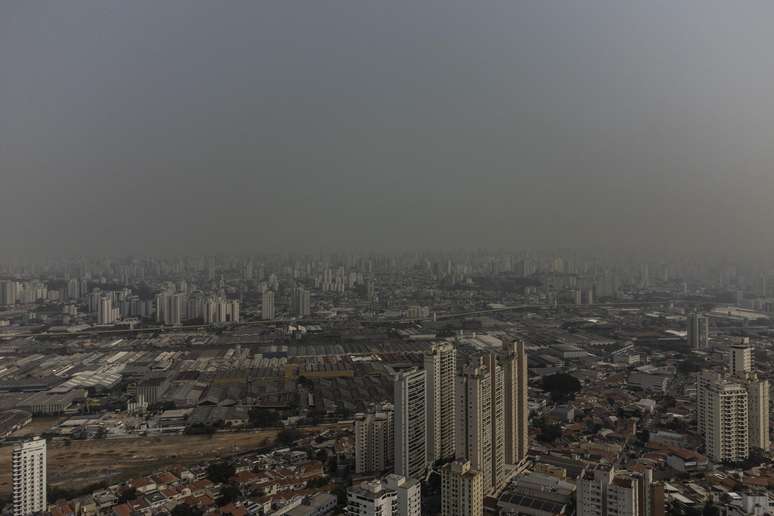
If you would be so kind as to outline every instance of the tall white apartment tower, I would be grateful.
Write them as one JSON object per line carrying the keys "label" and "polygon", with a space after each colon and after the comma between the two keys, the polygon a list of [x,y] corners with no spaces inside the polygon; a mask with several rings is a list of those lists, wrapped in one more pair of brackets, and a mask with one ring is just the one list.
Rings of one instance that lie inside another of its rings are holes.
{"label": "tall white apartment tower", "polygon": [[612,482],[615,473],[612,465],[598,464],[595,467],[585,470],[576,481],[577,487],[576,495],[577,501],[576,506],[577,516],[606,516],[607,512],[607,494],[608,488]]}
{"label": "tall white apartment tower", "polygon": [[385,477],[382,482],[387,488],[396,492],[396,504],[393,509],[393,516],[421,516],[421,484],[419,480],[415,479],[408,479],[399,475],[391,474]]}
{"label": "tall white apartment tower", "polygon": [[302,317],[310,315],[310,292],[302,287],[298,287],[293,290],[291,296],[291,311],[294,316]]}
{"label": "tall white apartment tower", "polygon": [[748,412],[749,444],[750,448],[760,448],[766,450],[770,447],[769,418],[769,384],[768,380],[760,378],[754,370],[753,351],[748,338],[744,338],[741,343],[731,346],[730,363],[732,374],[741,381],[742,385],[746,388],[748,396]]}
{"label": "tall white apartment tower", "polygon": [[263,320],[273,320],[275,316],[274,291],[267,289],[262,293],[262,299],[261,316]]}
{"label": "tall white apartment tower", "polygon": [[752,349],[749,344],[749,339],[745,338],[741,343],[733,345],[731,349],[731,369],[733,373],[738,376],[743,377],[748,373],[753,372],[753,364]]}
{"label": "tall white apartment tower", "polygon": [[163,309],[163,321],[165,325],[181,325],[183,307],[185,300],[185,294],[177,293],[165,296],[165,306]]}
{"label": "tall white apartment tower", "polygon": [[483,480],[484,491],[488,493],[494,491],[504,479],[505,450],[504,438],[503,372],[494,355],[480,359],[479,363],[468,365],[457,379],[456,394],[457,400],[456,419],[456,458],[470,461],[472,468],[480,472]]}
{"label": "tall white apartment tower", "polygon": [[527,456],[529,449],[528,419],[529,415],[528,398],[528,367],[524,341],[514,341],[510,351],[503,359],[504,382],[505,454],[505,464],[518,464]]}
{"label": "tall white apartment tower", "polygon": [[12,451],[12,480],[13,512],[14,516],[21,516],[33,513],[45,511],[47,506],[47,480],[46,441],[37,437],[29,441],[17,444]]}
{"label": "tall white apartment tower", "polygon": [[355,415],[355,470],[357,474],[365,473],[382,472],[394,463],[394,426],[393,407],[389,402],[375,407],[368,413],[359,413]]}
{"label": "tall white apartment tower", "polygon": [[472,468],[469,461],[456,460],[443,466],[441,473],[441,494],[442,516],[482,516],[484,494],[483,477],[481,473]]}
{"label": "tall white apartment tower", "polygon": [[426,394],[426,371],[414,369],[397,374],[394,384],[395,458],[395,473],[402,476],[417,479],[423,479],[425,470],[427,454],[426,449]]}
{"label": "tall white apartment tower", "polygon": [[438,343],[433,345],[424,357],[424,368],[426,372],[427,428],[427,454],[428,464],[440,459],[453,458],[455,453],[455,389],[456,367],[456,351],[453,345],[449,343]]}
{"label": "tall white apartment tower", "polygon": [[747,459],[749,455],[749,444],[748,393],[746,388],[742,384],[724,379],[710,383],[706,392],[704,432],[706,453],[713,462],[735,462]]}
{"label": "tall white apartment tower", "polygon": [[768,450],[770,446],[769,413],[769,381],[764,379],[759,379],[755,373],[751,373],[747,380],[746,385],[748,397],[748,408],[749,446],[752,448],[760,448],[764,450]]}
{"label": "tall white apartment tower", "polygon": [[102,296],[99,301],[98,310],[98,325],[104,325],[113,324],[115,321],[115,316],[112,304],[112,298],[109,296]]}
{"label": "tall white apartment tower", "polygon": [[708,318],[705,316],[694,312],[694,313],[689,314],[687,321],[688,344],[691,349],[703,349],[709,346],[709,333]]}

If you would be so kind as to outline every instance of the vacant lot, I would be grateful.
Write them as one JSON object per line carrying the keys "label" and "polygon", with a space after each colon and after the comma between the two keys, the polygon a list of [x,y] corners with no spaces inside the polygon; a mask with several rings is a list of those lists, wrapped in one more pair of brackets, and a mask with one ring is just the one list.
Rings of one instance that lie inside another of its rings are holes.
{"label": "vacant lot", "polygon": [[[79,441],[48,441],[48,484],[75,489],[105,480],[115,482],[136,476],[153,473],[171,464],[193,464],[219,457],[224,457],[262,447],[272,443],[276,436],[276,431],[250,432],[216,434],[212,436],[188,436],[182,435]],[[12,446],[2,446],[0,450],[0,497],[10,493],[10,466]]]}

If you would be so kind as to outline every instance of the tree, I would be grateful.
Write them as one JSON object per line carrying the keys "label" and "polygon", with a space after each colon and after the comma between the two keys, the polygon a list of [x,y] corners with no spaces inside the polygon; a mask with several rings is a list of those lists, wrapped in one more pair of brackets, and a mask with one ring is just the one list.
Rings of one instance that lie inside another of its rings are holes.
{"label": "tree", "polygon": [[581,390],[581,384],[579,380],[570,374],[562,373],[555,374],[543,377],[542,382],[542,388],[551,395],[552,400],[556,402],[562,402],[572,400],[577,392]]}
{"label": "tree", "polygon": [[231,463],[224,462],[211,463],[207,468],[207,478],[213,482],[218,483],[226,483],[235,473],[235,468]]}
{"label": "tree", "polygon": [[202,511],[196,507],[192,507],[184,503],[182,503],[175,506],[170,512],[171,516],[202,516]]}
{"label": "tree", "polygon": [[547,425],[543,427],[541,432],[538,434],[537,439],[542,442],[547,443],[552,443],[562,436],[562,429],[560,425],[556,424],[551,425]]}
{"label": "tree", "polygon": [[249,411],[249,421],[250,425],[258,428],[275,427],[280,425],[280,415],[274,410],[256,407]]}
{"label": "tree", "polygon": [[291,445],[300,438],[301,434],[297,429],[293,428],[288,428],[281,431],[277,436],[277,441],[287,446]]}
{"label": "tree", "polygon": [[314,385],[313,381],[306,377],[302,375],[300,375],[297,380],[297,384],[308,388],[312,388]]}
{"label": "tree", "polygon": [[136,498],[137,496],[137,491],[135,487],[130,487],[123,491],[118,499],[118,503],[125,503]]}
{"label": "tree", "polygon": [[702,516],[720,516],[720,509],[712,504],[713,503],[709,502],[705,504],[705,505],[702,512]]}
{"label": "tree", "polygon": [[220,490],[218,500],[218,504],[222,506],[226,505],[239,499],[241,495],[241,491],[236,485],[230,484],[223,484]]}

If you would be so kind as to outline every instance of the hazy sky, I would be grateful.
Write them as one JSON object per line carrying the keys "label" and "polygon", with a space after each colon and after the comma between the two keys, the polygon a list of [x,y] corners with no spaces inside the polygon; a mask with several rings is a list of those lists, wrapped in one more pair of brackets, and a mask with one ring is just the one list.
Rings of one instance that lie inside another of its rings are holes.
{"label": "hazy sky", "polygon": [[602,247],[627,251],[761,255],[774,249],[774,2],[684,1],[364,1],[8,1],[0,2],[0,254],[134,254],[265,251],[327,248],[384,249],[487,247]]}

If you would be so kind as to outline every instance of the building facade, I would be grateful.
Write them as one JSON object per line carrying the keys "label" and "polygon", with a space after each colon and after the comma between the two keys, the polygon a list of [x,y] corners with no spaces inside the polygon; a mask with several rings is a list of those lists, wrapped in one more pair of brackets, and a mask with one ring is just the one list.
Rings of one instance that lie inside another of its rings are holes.
{"label": "building facade", "polygon": [[47,507],[47,468],[46,441],[35,437],[33,440],[17,444],[12,451],[12,482],[13,512],[14,516],[20,516],[45,511]]}
{"label": "building facade", "polygon": [[376,407],[369,413],[360,413],[355,415],[355,473],[369,473],[385,471],[394,464],[394,421],[392,404],[386,403]]}
{"label": "building facade", "polygon": [[441,498],[442,516],[483,516],[483,509],[484,487],[482,474],[472,468],[469,461],[458,460],[442,466],[441,475]]}
{"label": "building facade", "polygon": [[413,369],[398,374],[395,379],[394,386],[395,452],[395,473],[401,476],[418,479],[424,478],[427,457],[426,444],[426,371]]}
{"label": "building facade", "polygon": [[527,457],[529,449],[529,436],[528,429],[529,421],[528,392],[528,366],[524,341],[515,341],[510,352],[503,359],[504,382],[505,458],[506,464],[518,464]]}
{"label": "building facade", "polygon": [[453,345],[449,343],[440,343],[433,345],[424,357],[424,367],[426,372],[427,424],[427,458],[429,463],[442,459],[453,458],[455,453],[455,388],[456,366],[456,351]]}

